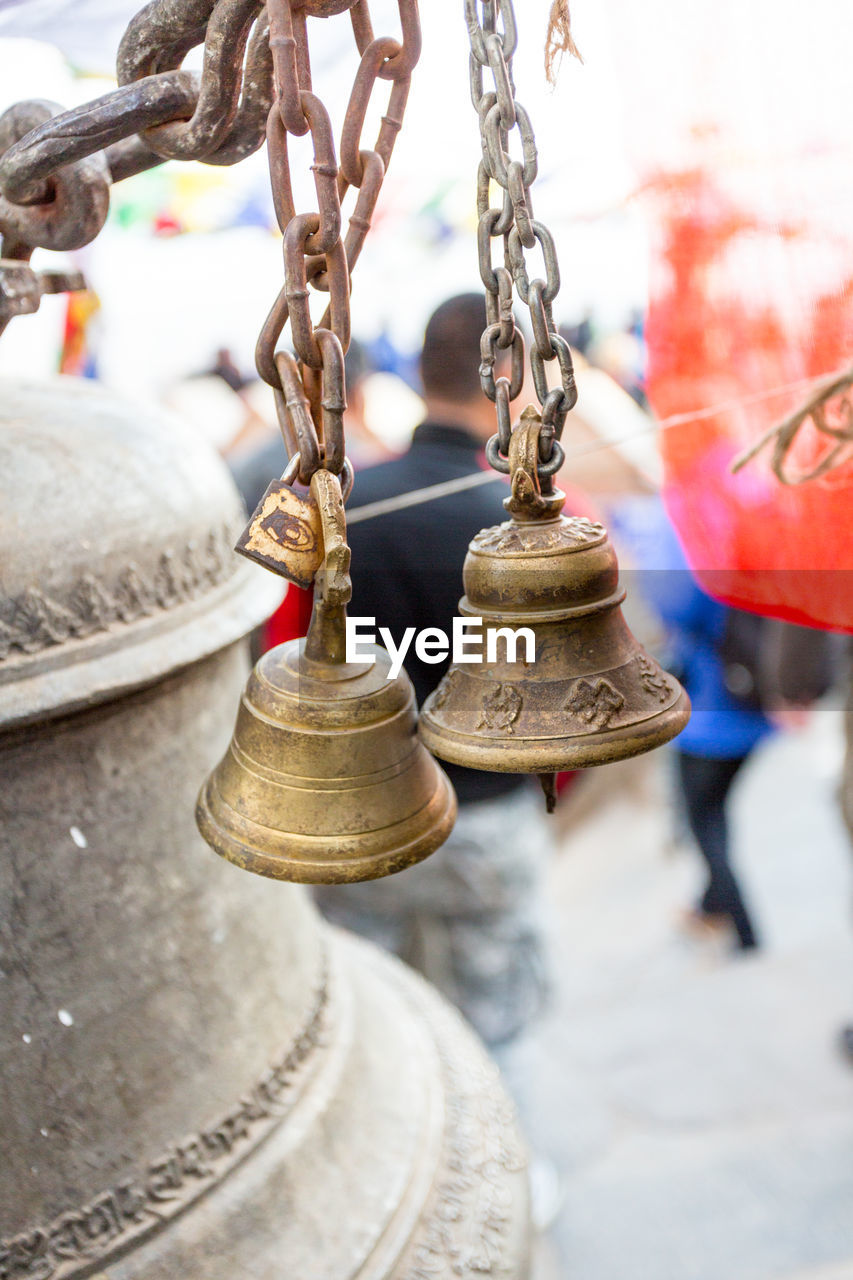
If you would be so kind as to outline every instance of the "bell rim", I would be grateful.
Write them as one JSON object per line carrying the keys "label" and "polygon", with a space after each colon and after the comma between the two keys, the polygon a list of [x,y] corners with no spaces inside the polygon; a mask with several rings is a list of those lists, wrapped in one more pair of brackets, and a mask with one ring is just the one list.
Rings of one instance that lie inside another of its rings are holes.
{"label": "bell rim", "polygon": [[[576,737],[516,738],[492,739],[479,735],[461,733],[438,725],[423,710],[419,719],[418,732],[422,742],[432,755],[443,762],[490,772],[523,773],[558,772],[612,763],[645,753],[671,741],[681,732],[690,718],[691,702],[684,689],[671,706],[637,722],[628,734],[625,727],[599,731]],[[528,767],[519,768],[519,751],[524,751],[530,760]]]}
{"label": "bell rim", "polygon": [[[398,842],[383,852],[356,853],[359,847],[376,841],[377,830],[339,837],[273,832],[241,816],[220,796],[217,803],[211,803],[215,774],[206,779],[199,793],[196,808],[196,824],[207,844],[220,856],[241,869],[274,880],[306,884],[342,884],[376,879],[400,872],[424,860],[444,844],[454,825],[458,809],[457,798],[451,782],[436,760],[437,786],[424,806],[384,830],[396,834]],[[269,850],[269,836],[273,834],[277,852],[266,851],[237,832],[249,833],[253,828],[263,834]],[[335,847],[335,856],[306,858],[306,850],[318,850]],[[227,825],[219,819],[219,815],[233,817],[234,821]]]}

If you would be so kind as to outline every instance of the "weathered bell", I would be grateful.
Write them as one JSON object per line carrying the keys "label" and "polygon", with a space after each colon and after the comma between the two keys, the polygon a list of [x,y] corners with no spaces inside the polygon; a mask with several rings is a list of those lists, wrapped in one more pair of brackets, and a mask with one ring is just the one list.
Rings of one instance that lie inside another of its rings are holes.
{"label": "weathered bell", "polygon": [[262,656],[247,684],[230,748],[202,789],[196,814],[201,832],[216,851],[242,868],[279,879],[322,884],[371,879],[398,871],[428,856],[446,840],[455,819],[457,801],[447,777],[417,739],[413,689],[405,673],[388,680],[389,656],[377,647],[375,665],[318,663],[305,656],[305,639],[284,644]]}
{"label": "weathered bell", "polygon": [[276,605],[277,580],[230,553],[241,519],[239,499],[220,461],[188,427],[85,383],[60,378],[44,386],[3,381],[0,391],[0,835],[0,1276],[18,1280],[96,1276],[117,1280],[296,1280],[410,1280],[419,1273],[524,1277],[530,1249],[524,1151],[496,1072],[461,1021],[425,983],[378,949],[324,925],[301,887],[263,881],[209,855],[192,818],[199,784],[226,746],[248,667],[244,635]]}
{"label": "weathered bell", "polygon": [[325,884],[374,879],[399,871],[427,857],[447,839],[456,817],[456,797],[448,778],[418,740],[413,687],[404,672],[389,680],[390,658],[383,648],[373,648],[374,662],[345,662],[345,606],[350,597],[349,556],[339,481],[323,470],[311,479],[312,496],[322,517],[323,566],[317,575],[314,608],[307,638],[279,646],[262,657],[247,684],[229,750],[201,789],[196,814],[200,832],[217,853],[245,869],[277,879]]}
{"label": "weathered bell", "polygon": [[[563,494],[524,496],[523,485],[514,484],[514,496],[505,503],[515,513],[511,521],[480,531],[470,544],[463,571],[465,595],[458,606],[463,617],[482,619],[482,662],[454,663],[421,711],[420,737],[433,754],[459,765],[488,770],[546,774],[620,760],[666,743],[684,727],[690,715],[690,703],[680,684],[640,647],[623,618],[617,559],[604,527],[587,519],[560,515]],[[522,628],[533,634],[509,642],[503,632]],[[469,639],[471,658],[477,655]]]}

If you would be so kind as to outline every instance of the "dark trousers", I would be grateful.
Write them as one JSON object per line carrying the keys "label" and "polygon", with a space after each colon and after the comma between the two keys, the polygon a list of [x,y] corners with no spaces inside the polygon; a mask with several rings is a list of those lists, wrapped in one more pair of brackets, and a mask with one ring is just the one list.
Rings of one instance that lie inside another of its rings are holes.
{"label": "dark trousers", "polygon": [[700,903],[703,913],[729,915],[735,927],[742,948],[757,946],[755,932],[729,861],[728,828],[725,807],[731,785],[746,757],[714,759],[678,752],[679,776],[689,825],[708,869],[708,884]]}

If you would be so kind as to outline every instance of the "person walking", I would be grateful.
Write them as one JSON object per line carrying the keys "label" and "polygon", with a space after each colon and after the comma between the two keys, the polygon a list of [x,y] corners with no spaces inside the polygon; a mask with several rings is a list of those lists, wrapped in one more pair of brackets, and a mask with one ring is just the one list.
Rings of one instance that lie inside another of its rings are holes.
{"label": "person walking", "polygon": [[652,536],[648,536],[644,558],[647,571],[642,574],[644,591],[665,625],[668,637],[667,666],[676,674],[691,698],[692,717],[673,745],[677,783],[685,820],[705,865],[706,883],[697,903],[684,915],[685,926],[696,932],[734,931],[738,947],[746,952],[759,946],[757,930],[732,863],[727,805],[733,785],[753,751],[774,729],[757,693],[757,677],[762,619],[737,612],[711,598],[697,585],[661,503]]}
{"label": "person walking", "polygon": [[[545,1005],[549,983],[542,876],[551,843],[540,790],[532,780],[512,774],[476,771],[445,764],[459,800],[458,822],[445,845],[422,864],[382,881],[317,889],[316,900],[329,919],[379,942],[424,973],[460,1009],[492,1049],[522,1034]],[[348,509],[353,589],[349,615],[373,619],[399,642],[406,629],[437,627],[450,635],[462,592],[462,567],[470,539],[482,528],[509,518],[501,503],[509,489],[501,476],[469,489],[359,521],[358,509],[411,491],[471,476],[485,469],[484,447],[496,429],[494,407],[482,393],[479,376],[481,334],[487,321],[483,294],[459,294],[439,306],[427,324],[420,363],[426,418],[415,430],[409,449],[402,456],[359,472]],[[410,649],[405,663],[419,706],[439,682],[449,663],[425,663]]]}

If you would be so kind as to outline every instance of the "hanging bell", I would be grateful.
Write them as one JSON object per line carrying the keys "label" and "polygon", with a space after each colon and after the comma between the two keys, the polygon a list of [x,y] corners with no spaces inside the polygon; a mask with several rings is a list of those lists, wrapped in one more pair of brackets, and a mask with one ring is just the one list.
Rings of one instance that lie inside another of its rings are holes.
{"label": "hanging bell", "polygon": [[[482,661],[455,662],[424,705],[420,721],[421,739],[441,759],[472,768],[540,774],[548,796],[547,774],[616,761],[662,745],[681,731],[690,716],[689,699],[677,681],[641,648],[627,626],[619,606],[623,600],[614,550],[602,524],[560,514],[565,495],[539,487],[536,474],[540,423],[523,418],[511,441],[512,496],[505,503],[514,518],[477,534],[470,544],[463,571],[465,594],[459,606],[461,616],[482,619]],[[520,632],[513,642],[505,632]]]}
{"label": "hanging bell", "polygon": [[446,840],[456,818],[456,798],[449,780],[417,738],[415,700],[411,684],[405,673],[389,680],[390,656],[378,646],[373,650],[375,662],[345,662],[345,606],[350,590],[340,485],[327,471],[312,476],[311,491],[322,517],[323,565],[316,578],[314,610],[307,638],[283,644],[263,655],[247,682],[229,750],[202,787],[196,810],[198,829],[217,853],[245,869],[276,879],[325,884],[371,879],[397,872],[427,857]]}

